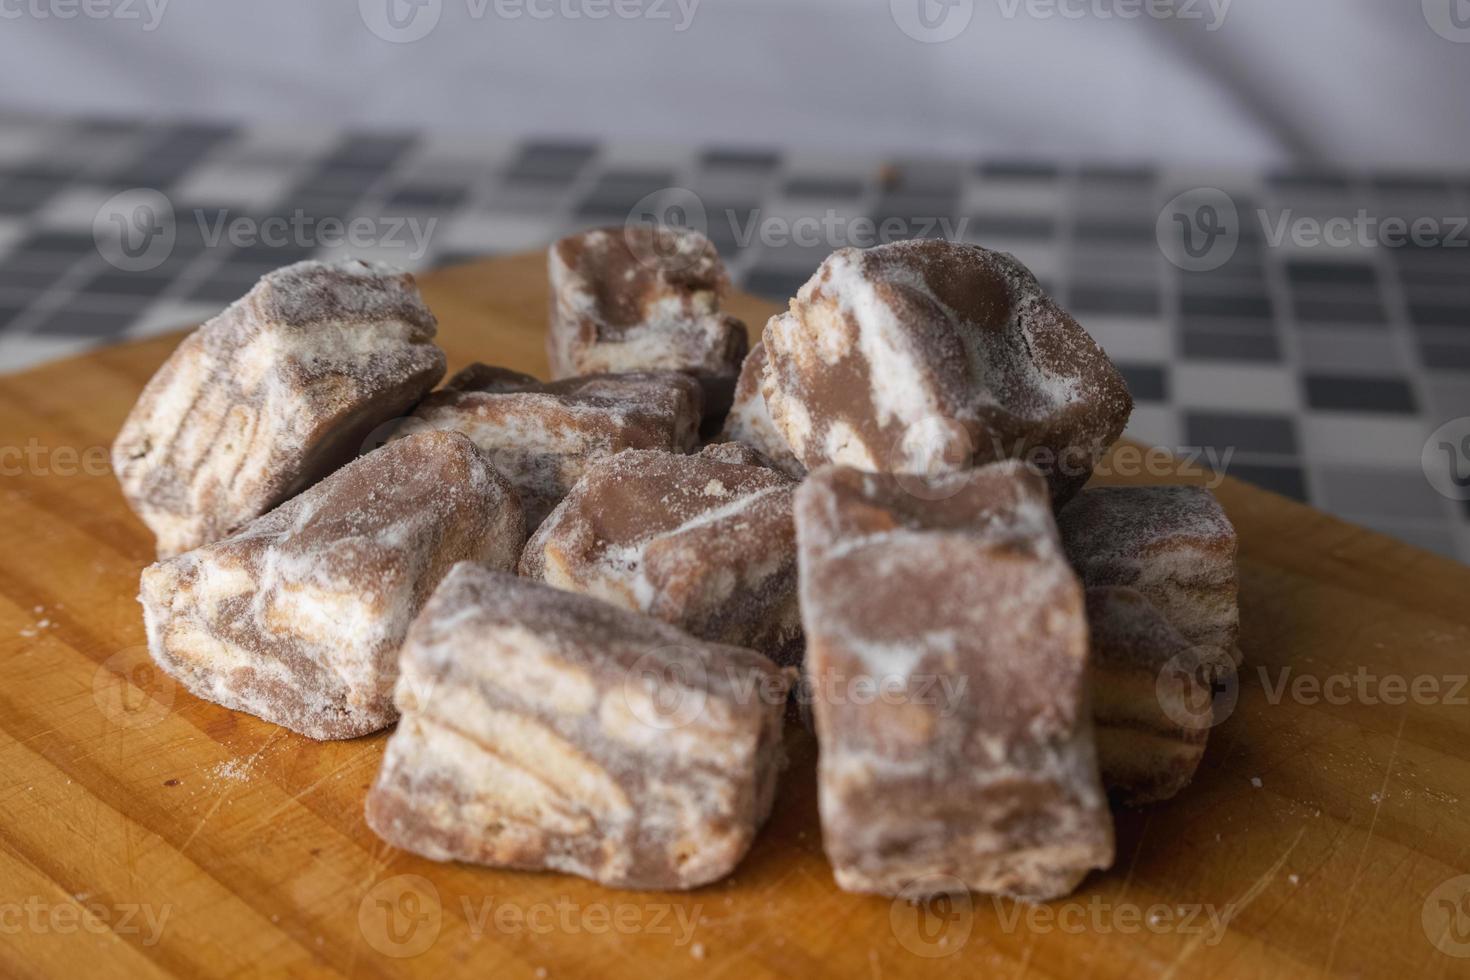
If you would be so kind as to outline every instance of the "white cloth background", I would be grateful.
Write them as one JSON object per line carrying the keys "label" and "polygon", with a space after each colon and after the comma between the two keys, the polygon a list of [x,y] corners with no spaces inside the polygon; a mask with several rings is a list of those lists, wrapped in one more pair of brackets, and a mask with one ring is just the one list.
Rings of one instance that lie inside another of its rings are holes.
{"label": "white cloth background", "polygon": [[[1470,156],[1470,0],[1232,0],[1217,30],[1208,30],[1224,0],[234,0],[0,0],[0,107],[546,134],[594,134],[662,142],[731,141],[922,154],[1015,154],[1256,164],[1289,162],[1463,167]],[[919,3],[970,23],[948,42],[922,44],[899,28]],[[437,18],[427,36],[408,44],[385,41],[366,27],[392,4],[412,31]],[[1130,9],[1171,6],[1177,16],[1123,18]]]}

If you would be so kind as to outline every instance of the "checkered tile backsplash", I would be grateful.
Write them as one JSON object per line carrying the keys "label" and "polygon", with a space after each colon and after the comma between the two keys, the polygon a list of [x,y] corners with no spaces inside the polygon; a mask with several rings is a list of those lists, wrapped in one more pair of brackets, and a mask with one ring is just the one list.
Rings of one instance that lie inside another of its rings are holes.
{"label": "checkered tile backsplash", "polygon": [[[1130,434],[1161,446],[1233,449],[1229,473],[1446,555],[1470,561],[1470,506],[1434,489],[1429,470],[1470,472],[1470,419],[1430,440],[1440,426],[1470,415],[1470,236],[1455,217],[1470,214],[1470,177],[1465,174],[1233,173],[1010,160],[884,160],[787,149],[657,146],[569,139],[491,138],[0,116],[0,371],[17,369],[124,337],[138,337],[204,320],[244,293],[263,271],[312,255],[373,257],[416,269],[541,246],[572,230],[625,220],[637,207],[688,219],[697,209],[743,287],[778,301],[791,296],[833,246],[873,243],[869,236],[947,235],[1014,252],[1083,322],[1124,370],[1138,402]],[[1202,187],[1221,189],[1237,209],[1238,244],[1219,267],[1197,272],[1167,258],[1159,237],[1176,194]],[[1432,220],[1438,239],[1400,247],[1359,240],[1315,244],[1278,231],[1362,215]],[[118,205],[149,193],[173,211],[171,245],[142,261],[98,245],[130,211]]]}

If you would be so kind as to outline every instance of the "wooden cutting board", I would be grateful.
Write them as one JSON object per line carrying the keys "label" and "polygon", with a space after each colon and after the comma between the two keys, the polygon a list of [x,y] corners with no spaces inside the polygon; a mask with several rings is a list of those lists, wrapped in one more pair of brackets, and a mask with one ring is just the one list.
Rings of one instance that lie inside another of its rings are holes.
{"label": "wooden cutting board", "polygon": [[[363,824],[362,805],[386,736],[323,745],[191,697],[149,666],[135,587],[153,546],[104,467],[105,450],[147,378],[177,342],[177,336],[109,349],[0,380],[0,833],[0,974],[7,976],[300,975],[547,977],[983,976],[1024,977],[1470,976],[1470,817],[1470,570],[1234,481],[1219,490],[1241,536],[1243,647],[1248,661],[1233,714],[1214,732],[1201,774],[1178,801],[1119,816],[1117,866],[1090,878],[1074,898],[1035,910],[977,895],[920,907],[837,891],[820,847],[810,738],[793,729],[792,758],[772,820],[733,879],[686,895],[614,892],[568,877],[435,864],[385,847]],[[454,370],[474,358],[543,374],[544,270],[539,256],[481,262],[424,278]],[[741,298],[735,312],[760,325],[770,307]]]}

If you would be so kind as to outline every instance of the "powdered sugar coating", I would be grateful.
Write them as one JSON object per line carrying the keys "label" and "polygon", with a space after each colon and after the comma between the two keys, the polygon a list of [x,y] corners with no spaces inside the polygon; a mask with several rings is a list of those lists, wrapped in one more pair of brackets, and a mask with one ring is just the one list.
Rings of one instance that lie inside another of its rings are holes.
{"label": "powdered sugar coating", "polygon": [[699,378],[704,386],[706,419],[720,419],[728,409],[734,382],[748,345],[744,323],[719,310],[730,283],[717,250],[707,238],[692,230],[647,226],[591,230],[559,240],[549,251],[549,268],[552,302],[548,349],[553,377],[562,378],[583,374],[660,370],[680,370]]}
{"label": "powdered sugar coating", "polygon": [[[1026,465],[1007,461],[962,474],[908,480],[841,467],[819,468],[800,487],[795,504],[801,563],[801,600],[820,754],[819,790],[824,842],[842,888],[901,895],[912,880],[941,875],[977,890],[1043,900],[1066,894],[1091,870],[1112,861],[1111,823],[1099,781],[1086,693],[1087,633],[1080,587],[1062,557],[1044,481]],[[901,697],[874,700],[853,696],[862,683],[899,690]]]}
{"label": "powdered sugar coating", "polygon": [[114,467],[129,503],[157,536],[160,556],[174,554],[223,537],[353,458],[369,432],[386,419],[402,414],[443,376],[446,358],[432,342],[437,327],[410,275],[380,265],[352,261],[335,265],[305,261],[267,274],[246,296],[187,337],[148,383],[112,447]]}
{"label": "powdered sugar coating", "polygon": [[1054,496],[1063,500],[1085,483],[1097,458],[1121,435],[1133,405],[1125,383],[1098,346],[1075,321],[1046,296],[1033,276],[1014,257],[975,246],[935,241],[905,241],[868,250],[844,249],[832,254],[792,302],[789,311],[771,319],[762,335],[768,361],[761,386],[771,419],[798,460],[810,468],[831,462],[872,471],[938,473],[1004,458],[1022,458],[1036,463],[1046,474]]}
{"label": "powdered sugar coating", "polygon": [[627,449],[657,449],[688,453],[696,445],[701,412],[701,388],[694,379],[676,372],[651,372],[580,377],[545,384],[515,372],[475,365],[455,376],[455,387],[431,394],[414,412],[414,417],[432,428],[463,432],[483,451],[517,491],[526,510],[528,526],[535,529],[593,463]]}
{"label": "powdered sugar coating", "polygon": [[781,716],[789,678],[752,651],[703,643],[653,619],[467,563],[450,572],[410,632],[396,698],[403,715],[367,801],[367,822],[387,842],[439,861],[455,859],[516,868],[559,870],[622,888],[689,889],[729,874],[769,813],[781,764]]}
{"label": "powdered sugar coating", "polygon": [[1058,521],[1068,557],[1087,586],[1122,585],[1142,592],[1192,645],[1215,647],[1230,654],[1238,666],[1242,659],[1237,643],[1239,629],[1237,551],[1237,533],[1222,508],[1208,489],[1192,486],[1102,487],[1086,490],[1059,513]]}
{"label": "powdered sugar coating", "polygon": [[695,457],[655,452],[625,452],[595,464],[528,542],[519,567],[523,575],[651,615],[707,640],[753,648],[786,665],[800,662],[801,630],[796,586],[797,566],[792,506],[795,483],[771,467],[724,460],[728,450],[710,446]]}
{"label": "powdered sugar coating", "polygon": [[454,433],[424,433],[395,442],[351,464],[226,539],[151,566],[143,572],[141,597],[151,652],[156,662],[197,696],[250,713],[317,739],[351,738],[384,728],[396,718],[391,702],[399,648],[412,620],[452,564],[470,558],[512,569],[525,538],[524,518],[514,493],[467,439]]}
{"label": "powdered sugar coating", "polygon": [[761,452],[784,472],[798,480],[805,476],[807,470],[796,457],[780,431],[771,419],[762,389],[767,360],[763,343],[758,342],[753,346],[743,362],[740,375],[735,389],[734,400],[721,435],[722,440],[743,443]]}

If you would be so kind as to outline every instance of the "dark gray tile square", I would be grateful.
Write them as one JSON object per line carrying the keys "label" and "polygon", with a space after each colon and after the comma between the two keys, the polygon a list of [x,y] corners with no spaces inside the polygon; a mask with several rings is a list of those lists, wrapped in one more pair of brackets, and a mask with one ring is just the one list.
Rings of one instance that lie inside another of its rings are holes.
{"label": "dark gray tile square", "polygon": [[1279,466],[1257,463],[1244,463],[1232,462],[1228,468],[1228,475],[1256,486],[1303,503],[1309,502],[1304,474],[1301,468],[1294,466]]}
{"label": "dark gray tile square", "polygon": [[1157,241],[1155,223],[1153,219],[1131,220],[1089,217],[1080,219],[1076,224],[1075,233],[1078,240],[1085,243],[1114,243],[1145,244]]}
{"label": "dark gray tile square", "polygon": [[709,147],[700,154],[700,166],[707,169],[737,170],[747,172],[764,172],[772,170],[779,166],[781,158],[780,154],[774,150],[732,147]]}
{"label": "dark gray tile square", "polygon": [[1306,400],[1309,408],[1332,411],[1370,412],[1385,414],[1416,414],[1418,405],[1407,380],[1393,378],[1308,374],[1303,379]]}
{"label": "dark gray tile square", "polygon": [[1448,341],[1428,339],[1421,339],[1419,345],[1421,360],[1427,370],[1458,371],[1470,371],[1470,343],[1460,343]]}
{"label": "dark gray tile square", "polygon": [[1377,287],[1377,272],[1369,263],[1299,260],[1286,263],[1286,270],[1289,278],[1294,285],[1353,285],[1369,287]]}
{"label": "dark gray tile square", "polygon": [[1053,162],[1037,160],[1017,159],[996,159],[983,162],[978,166],[978,172],[983,178],[1047,182],[1056,180],[1060,174],[1060,168]]}
{"label": "dark gray tile square", "polygon": [[0,214],[11,215],[25,215],[34,211],[53,197],[66,182],[62,180],[42,180],[31,177],[12,179],[0,182]]}
{"label": "dark gray tile square", "polygon": [[1378,296],[1360,296],[1356,298],[1335,298],[1295,295],[1293,299],[1293,308],[1297,320],[1308,323],[1342,323],[1386,325],[1387,315]]}
{"label": "dark gray tile square", "polygon": [[527,179],[546,182],[568,183],[576,177],[581,171],[598,153],[598,144],[587,142],[534,141],[522,145],[506,173],[509,179]]}
{"label": "dark gray tile square", "polygon": [[90,296],[121,296],[147,298],[158,296],[174,282],[183,265],[188,263],[171,262],[147,272],[132,272],[109,270],[96,276],[82,286],[81,293]]}
{"label": "dark gray tile square", "polygon": [[325,158],[330,163],[339,163],[356,167],[388,168],[416,144],[417,138],[414,134],[348,133]]}
{"label": "dark gray tile square", "polygon": [[909,159],[895,161],[881,171],[883,186],[889,191],[899,194],[926,197],[957,197],[962,186],[964,175],[964,168],[959,164],[949,161]]}
{"label": "dark gray tile square", "polygon": [[1410,316],[1417,327],[1457,327],[1470,328],[1470,306],[1462,306],[1417,302],[1410,305]]}
{"label": "dark gray tile square", "polygon": [[8,329],[28,307],[24,304],[9,301],[0,303],[0,331]]}
{"label": "dark gray tile square", "polygon": [[1295,456],[1299,454],[1299,442],[1295,420],[1288,416],[1269,414],[1240,414],[1196,411],[1185,413],[1184,420],[1185,439],[1190,446],[1224,449],[1232,446],[1239,452],[1270,455]]}
{"label": "dark gray tile square", "polygon": [[1169,379],[1167,368],[1163,365],[1130,363],[1120,363],[1116,365],[1124,378],[1135,400],[1139,402],[1167,402],[1169,398]]}
{"label": "dark gray tile square", "polygon": [[851,200],[861,197],[865,188],[865,182],[856,178],[828,177],[813,175],[798,175],[791,178],[786,182],[782,190],[784,196],[792,198],[834,199]]}
{"label": "dark gray tile square", "polygon": [[1274,190],[1282,192],[1303,192],[1341,194],[1350,190],[1350,181],[1347,174],[1329,171],[1302,171],[1278,171],[1268,176],[1267,183]]}
{"label": "dark gray tile square", "polygon": [[1214,360],[1276,363],[1282,359],[1279,343],[1273,332],[1238,331],[1226,332],[1191,328],[1186,325],[1180,335],[1180,350],[1184,358],[1194,360]]}
{"label": "dark gray tile square", "polygon": [[1270,320],[1273,314],[1272,302],[1267,294],[1227,293],[1215,294],[1185,293],[1181,299],[1181,313],[1186,317],[1194,316],[1216,318],[1242,318]]}
{"label": "dark gray tile square", "polygon": [[1091,314],[1145,316],[1149,317],[1158,316],[1161,310],[1161,300],[1156,290],[1142,289],[1106,288],[1078,285],[1072,288],[1069,300],[1069,307],[1075,314]]}
{"label": "dark gray tile square", "polygon": [[103,338],[121,337],[140,313],[143,305],[141,301],[134,303],[118,302],[106,309],[84,308],[65,306],[47,315],[35,329],[36,334],[55,336]]}
{"label": "dark gray tile square", "polygon": [[450,210],[462,204],[468,195],[467,187],[418,184],[402,186],[394,190],[385,202],[384,207],[414,210]]}

